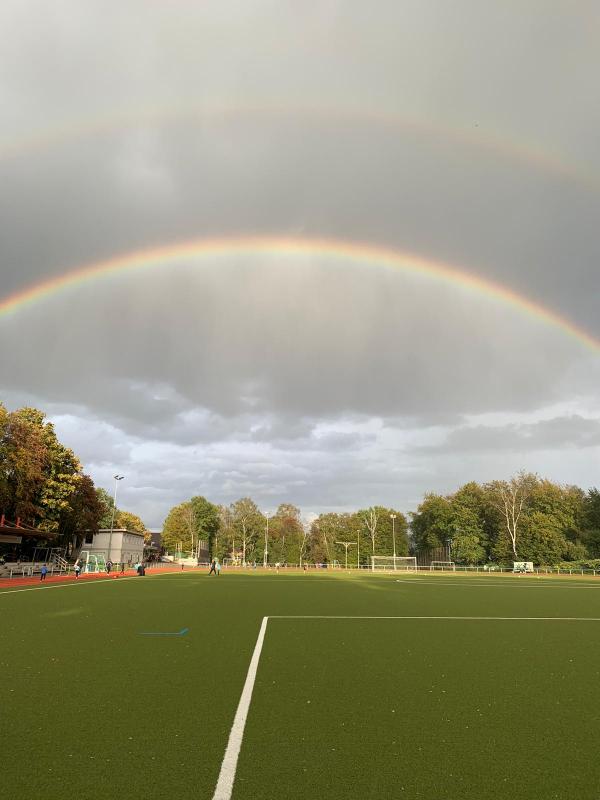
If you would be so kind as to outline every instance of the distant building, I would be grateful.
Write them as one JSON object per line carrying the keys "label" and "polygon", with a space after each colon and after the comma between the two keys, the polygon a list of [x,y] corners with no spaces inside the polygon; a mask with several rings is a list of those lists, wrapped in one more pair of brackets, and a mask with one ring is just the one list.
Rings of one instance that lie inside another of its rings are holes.
{"label": "distant building", "polygon": [[143,560],[144,550],[144,534],[124,529],[113,529],[112,536],[110,529],[100,529],[97,533],[86,531],[80,552],[87,552],[90,556],[101,557],[106,561],[110,560],[114,563],[133,564]]}
{"label": "distant building", "polygon": [[150,529],[146,533],[150,535],[149,542],[150,546],[160,549],[162,545],[161,546],[162,534],[162,530]]}

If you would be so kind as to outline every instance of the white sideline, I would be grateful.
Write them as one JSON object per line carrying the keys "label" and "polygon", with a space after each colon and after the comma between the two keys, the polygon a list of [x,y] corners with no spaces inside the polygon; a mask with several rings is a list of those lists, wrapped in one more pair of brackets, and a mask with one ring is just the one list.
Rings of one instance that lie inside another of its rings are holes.
{"label": "white sideline", "polygon": [[[92,585],[96,585],[108,583],[115,585],[108,575],[104,578],[94,579],[79,578],[81,579],[73,579],[72,583],[59,584],[38,586],[18,589],[4,589],[0,590],[0,595],[6,594],[7,595],[21,592],[43,590],[60,589],[69,588],[75,586]],[[129,576],[119,577],[120,582],[128,580],[138,579],[139,575]],[[173,573],[164,572],[166,573],[158,573],[144,576],[148,578],[153,578]]]}
{"label": "white sideline", "polygon": [[527,617],[505,616],[463,616],[441,615],[436,616],[410,615],[399,616],[383,615],[282,615],[270,615],[268,619],[299,619],[314,620],[321,619],[326,620],[330,619],[335,620],[359,620],[363,619],[368,620],[448,620],[489,621],[585,621],[600,622],[600,618],[590,617]]}
{"label": "white sideline", "polygon": [[213,798],[213,800],[230,800],[232,794],[238,759],[255,681],[256,675],[269,617],[264,616],[262,622],[258,636],[232,727]]}
{"label": "white sideline", "polygon": [[269,619],[290,620],[446,620],[489,621],[573,621],[600,622],[600,618],[590,617],[515,617],[493,616],[417,616],[333,615],[271,615],[263,618],[230,734],[214,794],[212,800],[231,800],[239,756],[261,653]]}
{"label": "white sideline", "polygon": [[461,576],[458,578],[445,581],[441,579],[427,579],[427,577],[395,579],[391,577],[396,583],[415,585],[436,585],[475,588],[492,586],[493,587],[501,586],[511,588],[528,589],[556,588],[565,589],[589,589],[596,590],[600,589],[600,584],[582,583],[578,584],[574,583],[570,584],[547,580],[542,579],[538,582],[519,582],[509,579],[505,579],[501,581],[493,581],[487,578],[467,577],[464,581]]}

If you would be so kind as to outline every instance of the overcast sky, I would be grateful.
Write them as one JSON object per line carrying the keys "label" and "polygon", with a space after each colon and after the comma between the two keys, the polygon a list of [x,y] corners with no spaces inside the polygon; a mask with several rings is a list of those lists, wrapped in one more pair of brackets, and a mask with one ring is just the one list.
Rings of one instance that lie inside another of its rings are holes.
{"label": "overcast sky", "polygon": [[[4,0],[0,8],[0,302],[17,291],[85,264],[150,247],[206,238],[250,235],[365,242],[443,262],[506,287],[600,338],[600,147],[600,11],[596,2],[443,0],[298,0],[174,1]],[[413,511],[426,491],[451,492],[465,481],[504,478],[522,468],[586,488],[600,483],[600,353],[555,326],[491,296],[414,273],[322,255],[317,250],[298,256],[276,253],[225,254],[116,274],[48,296],[0,320],[0,397],[11,410],[28,403],[44,409],[97,484],[111,490],[114,472],[124,474],[119,504],[159,528],[171,506],[199,493],[220,504],[251,494],[264,511],[291,501],[308,514],[380,504]]]}

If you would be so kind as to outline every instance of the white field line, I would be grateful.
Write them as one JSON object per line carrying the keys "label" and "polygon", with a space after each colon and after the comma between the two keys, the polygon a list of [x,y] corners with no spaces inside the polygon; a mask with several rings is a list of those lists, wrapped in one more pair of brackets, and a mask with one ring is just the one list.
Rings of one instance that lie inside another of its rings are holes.
{"label": "white field line", "polygon": [[499,586],[513,588],[530,588],[535,589],[548,588],[575,589],[591,589],[596,590],[600,589],[600,583],[594,585],[586,583],[574,584],[559,583],[556,579],[541,580],[537,583],[527,582],[513,583],[511,579],[504,580],[499,582],[493,582],[486,579],[455,579],[448,581],[434,579],[430,580],[422,578],[411,578],[400,579],[396,578],[394,582],[413,585],[433,585],[452,586],[476,588],[490,586],[497,587]]}
{"label": "white field line", "polygon": [[600,618],[590,617],[512,617],[490,616],[419,616],[331,615],[271,615],[263,618],[230,734],[214,794],[212,800],[231,800],[239,756],[259,662],[266,632],[267,624],[270,619],[287,620],[439,620],[468,621],[545,621],[600,622]]}
{"label": "white field line", "polygon": [[[600,582],[592,584],[593,579],[590,575],[587,582],[574,583],[559,582],[556,577],[548,576],[531,577],[522,581],[512,576],[500,581],[480,576],[472,576],[467,575],[447,580],[418,576],[407,578],[397,578],[392,574],[374,574],[369,573],[358,575],[350,574],[350,577],[356,581],[366,577],[376,578],[382,581],[396,582],[404,584],[421,585],[456,586],[476,588],[484,586],[539,589],[544,588],[585,589],[600,590]],[[332,585],[339,585],[341,579],[347,574],[300,576],[288,575],[281,573],[278,578],[290,578],[290,582],[318,581]],[[238,583],[272,582],[276,576],[264,574],[253,576],[249,573],[229,573]],[[178,577],[179,582],[195,582],[200,578]],[[181,573],[174,572],[166,574],[176,577]],[[222,572],[222,576],[227,577],[228,572]]]}
{"label": "white field line", "polygon": [[[59,584],[55,585],[47,585],[24,588],[16,589],[6,589],[0,590],[0,594],[12,594],[30,591],[58,589],[70,588],[74,586],[95,585],[110,583],[111,585],[115,585],[115,581],[107,576],[106,578],[87,579],[83,578],[77,579],[73,579],[72,583]],[[121,577],[117,580],[120,582],[139,578],[139,575]],[[169,573],[159,573],[151,575],[143,576],[149,578],[161,577]]]}
{"label": "white field line", "polygon": [[600,622],[600,618],[592,617],[532,617],[498,616],[463,616],[441,615],[435,616],[413,615],[394,616],[388,615],[270,615],[268,619],[295,620],[400,620],[446,620],[493,621],[581,621]]}
{"label": "white field line", "polygon": [[256,643],[230,734],[214,795],[212,800],[230,800],[232,794],[238,759],[255,681],[256,675],[269,617],[263,617]]}

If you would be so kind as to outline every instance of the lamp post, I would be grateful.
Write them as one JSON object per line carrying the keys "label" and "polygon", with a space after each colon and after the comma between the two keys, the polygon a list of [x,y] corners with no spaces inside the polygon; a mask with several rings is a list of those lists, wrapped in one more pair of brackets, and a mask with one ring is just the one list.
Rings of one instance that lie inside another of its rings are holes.
{"label": "lamp post", "polygon": [[393,548],[394,570],[396,570],[396,554],[395,531],[395,520],[397,516],[396,514],[392,514],[390,515],[392,522],[393,545]]}
{"label": "lamp post", "polygon": [[108,554],[108,560],[111,560],[112,536],[113,532],[115,515],[116,511],[116,502],[117,496],[118,482],[124,479],[124,476],[118,475],[114,476],[115,483],[113,501],[113,507],[112,511],[110,533],[109,537]]}
{"label": "lamp post", "polygon": [[265,543],[264,556],[263,565],[265,569],[268,561],[268,543],[269,521],[269,513],[268,511],[264,513],[266,518],[265,539]]}
{"label": "lamp post", "polygon": [[348,547],[356,544],[356,542],[350,541],[336,541],[336,544],[344,545],[345,547],[345,569],[348,570]]}

